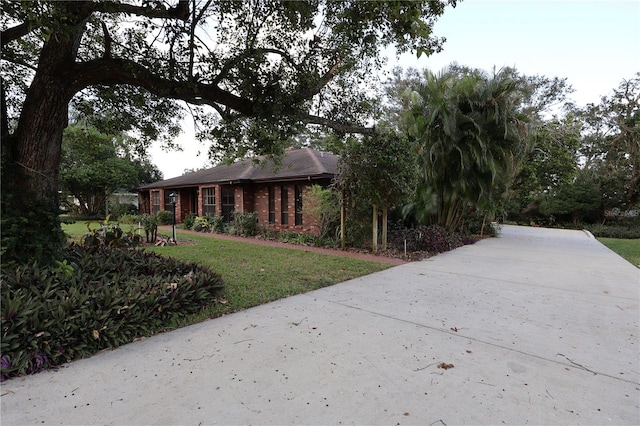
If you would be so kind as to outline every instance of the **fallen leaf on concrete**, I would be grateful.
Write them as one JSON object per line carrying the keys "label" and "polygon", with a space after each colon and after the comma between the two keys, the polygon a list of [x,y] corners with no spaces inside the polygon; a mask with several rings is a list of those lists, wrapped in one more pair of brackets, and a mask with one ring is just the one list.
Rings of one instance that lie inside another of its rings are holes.
{"label": "fallen leaf on concrete", "polygon": [[449,364],[442,362],[436,367],[447,370],[451,368],[454,368],[454,366],[453,364]]}

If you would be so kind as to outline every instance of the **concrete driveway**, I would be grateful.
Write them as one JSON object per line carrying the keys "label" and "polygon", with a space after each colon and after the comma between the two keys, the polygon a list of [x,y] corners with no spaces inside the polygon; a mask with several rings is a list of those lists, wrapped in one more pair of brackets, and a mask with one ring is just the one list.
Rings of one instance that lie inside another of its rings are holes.
{"label": "concrete driveway", "polygon": [[547,424],[640,425],[639,270],[583,232],[504,226],[501,236],[422,261],[395,267],[385,271],[140,341],[70,364],[59,370],[10,380],[2,384],[2,425],[35,424],[187,424],[409,424],[432,425],[477,424]]}

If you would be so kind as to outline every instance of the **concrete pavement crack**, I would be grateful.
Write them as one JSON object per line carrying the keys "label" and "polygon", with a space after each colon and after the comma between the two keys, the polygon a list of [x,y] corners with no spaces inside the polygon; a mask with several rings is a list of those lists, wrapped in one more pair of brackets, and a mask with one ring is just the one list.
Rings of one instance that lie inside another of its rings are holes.
{"label": "concrete pavement crack", "polygon": [[[435,269],[429,269],[428,272],[434,272],[449,275],[465,277],[468,277],[485,280],[490,280],[531,287],[545,288],[579,294],[587,294],[599,296],[603,296],[601,293],[595,292],[585,292],[583,289],[579,290],[578,289],[574,290],[560,287],[550,286],[513,280],[508,280],[498,279],[494,277],[473,275]],[[630,297],[624,297],[607,294],[604,296],[624,300],[631,300],[635,301],[637,299]]]}
{"label": "concrete pavement crack", "polygon": [[593,371],[571,361],[565,357],[569,362],[563,362],[535,354],[511,348],[472,337],[461,334],[458,332],[454,332],[444,329],[423,324],[374,311],[343,303],[325,299],[314,295],[314,298],[323,300],[327,302],[374,315],[428,329],[437,332],[447,334],[454,337],[468,340],[502,349],[511,352],[517,353],[544,361],[577,369],[610,378],[619,381],[636,385],[640,385],[640,382],[617,377],[607,373]]}

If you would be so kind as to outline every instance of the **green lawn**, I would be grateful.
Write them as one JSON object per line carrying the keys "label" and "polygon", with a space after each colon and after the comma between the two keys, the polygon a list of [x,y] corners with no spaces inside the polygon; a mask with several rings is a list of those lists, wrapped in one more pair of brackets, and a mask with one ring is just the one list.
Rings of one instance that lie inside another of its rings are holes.
{"label": "green lawn", "polygon": [[[187,242],[178,246],[152,247],[146,248],[161,254],[206,265],[222,276],[225,286],[225,304],[212,306],[200,315],[190,318],[175,326],[181,326],[244,309],[271,301],[320,288],[389,268],[387,264],[290,249],[260,246],[248,243],[223,240],[205,236],[181,234],[178,230],[178,240]],[[85,233],[87,228],[85,223],[78,222],[70,225],[63,225],[63,229],[71,239],[77,239]],[[130,225],[121,226],[125,232],[129,230]],[[97,228],[100,223],[94,222],[90,228]]]}
{"label": "green lawn", "polygon": [[[97,220],[85,221],[87,220],[78,220],[71,224],[63,224],[62,227],[63,230],[71,240],[77,241],[84,235],[88,232],[87,225],[88,221],[91,229],[99,229],[103,221]],[[123,224],[122,223],[121,227],[124,232],[135,231],[138,227],[137,225]],[[142,228],[141,232],[144,237],[144,231]]]}
{"label": "green lawn", "polygon": [[599,241],[635,266],[640,268],[640,239],[627,239],[605,238],[598,238]]}
{"label": "green lawn", "polygon": [[[65,232],[69,239],[74,240],[78,239],[87,232],[87,226],[85,221],[77,221],[72,224],[62,224],[62,228],[64,232]],[[93,222],[91,225],[92,228],[99,228],[99,222]]]}

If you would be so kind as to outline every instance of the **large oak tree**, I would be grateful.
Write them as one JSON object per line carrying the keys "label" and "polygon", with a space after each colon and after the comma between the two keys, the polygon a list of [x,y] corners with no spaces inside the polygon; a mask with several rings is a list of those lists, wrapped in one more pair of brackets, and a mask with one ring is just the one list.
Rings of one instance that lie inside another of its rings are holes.
{"label": "large oak tree", "polygon": [[625,79],[609,95],[602,98],[598,105],[590,104],[578,113],[585,124],[580,152],[584,160],[584,167],[593,171],[598,178],[602,193],[603,209],[613,209],[630,210],[640,205],[640,72],[631,78]]}
{"label": "large oak tree", "polygon": [[[57,197],[61,139],[67,123],[70,103],[79,111],[102,115],[101,122],[110,124],[110,131],[134,131],[143,142],[176,135],[185,105],[201,124],[202,136],[214,137],[215,147],[240,155],[249,150],[258,153],[278,153],[287,138],[307,124],[325,125],[340,132],[373,132],[364,127],[366,105],[357,101],[358,84],[381,64],[381,49],[392,44],[398,52],[413,51],[426,55],[440,49],[443,40],[433,37],[430,29],[447,4],[455,6],[456,0],[396,2],[379,2],[314,0],[300,1],[253,0],[241,1],[195,0],[3,2],[0,22],[2,54],[2,177],[3,259],[52,258],[62,241],[57,218]],[[33,247],[25,239],[40,241]]]}

